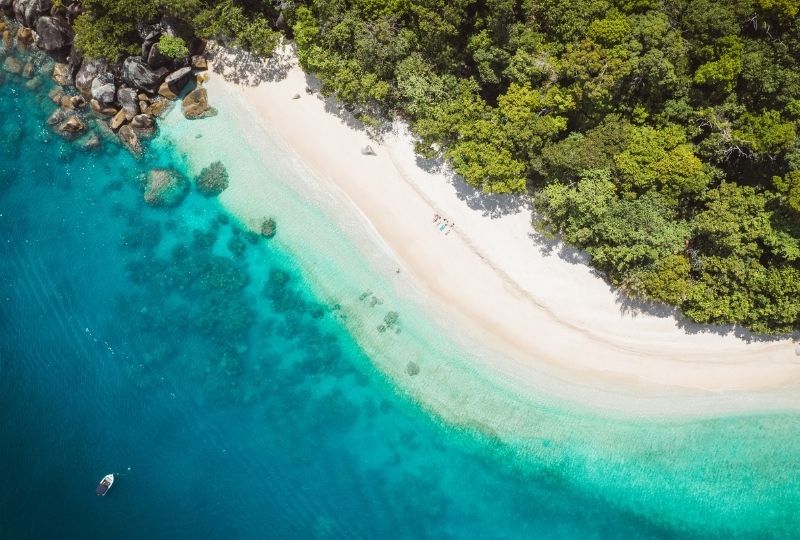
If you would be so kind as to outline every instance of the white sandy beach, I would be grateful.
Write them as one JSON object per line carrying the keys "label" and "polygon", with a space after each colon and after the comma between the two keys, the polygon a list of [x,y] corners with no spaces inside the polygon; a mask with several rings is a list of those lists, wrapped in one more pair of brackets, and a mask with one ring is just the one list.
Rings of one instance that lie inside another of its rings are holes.
{"label": "white sandy beach", "polygon": [[[523,382],[528,371],[544,372],[580,386],[601,388],[641,395],[666,393],[737,396],[769,396],[775,408],[800,409],[800,359],[791,340],[749,341],[716,327],[683,326],[665,309],[661,316],[623,307],[612,289],[586,265],[582,256],[535,239],[531,225],[531,209],[512,198],[480,196],[446,171],[431,173],[419,166],[412,147],[412,138],[401,122],[380,142],[373,141],[346,115],[329,112],[336,104],[304,91],[313,82],[299,69],[290,53],[284,52],[282,61],[292,63],[287,72],[266,83],[241,84],[214,73],[207,84],[212,104],[216,92],[232,92],[242,97],[257,116],[251,120],[269,125],[314,173],[321,185],[347,198],[385,243],[398,265],[445,314],[449,324],[506,353],[492,366]],[[440,233],[432,221],[436,213],[456,224],[450,235]],[[246,189],[259,190],[258,179],[232,179],[249,183]],[[361,148],[369,143],[378,155],[362,155]],[[222,61],[214,68],[225,73]]]}

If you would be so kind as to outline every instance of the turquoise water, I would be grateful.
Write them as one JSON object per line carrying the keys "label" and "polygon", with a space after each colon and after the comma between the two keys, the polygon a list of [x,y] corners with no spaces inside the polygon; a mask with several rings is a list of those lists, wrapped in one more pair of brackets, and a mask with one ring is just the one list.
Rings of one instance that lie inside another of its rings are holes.
{"label": "turquoise water", "polygon": [[[44,122],[53,107],[46,98],[46,85],[34,92],[13,79],[0,86],[0,465],[0,538],[557,538],[792,537],[798,523],[798,431],[795,417],[777,416],[669,422],[603,419],[496,394],[482,398],[487,407],[502,399],[518,428],[516,440],[499,424],[450,425],[431,404],[417,404],[415,388],[386,377],[373,342],[368,357],[346,311],[355,298],[319,296],[310,281],[288,220],[278,221],[280,239],[270,242],[253,235],[215,200],[193,193],[176,209],[155,209],[143,204],[140,176],[157,165],[193,173],[192,160],[159,138],[139,162],[108,139],[94,152],[58,138]],[[96,482],[109,471],[121,474],[107,498],[94,496]],[[426,370],[413,380],[425,387]]]}

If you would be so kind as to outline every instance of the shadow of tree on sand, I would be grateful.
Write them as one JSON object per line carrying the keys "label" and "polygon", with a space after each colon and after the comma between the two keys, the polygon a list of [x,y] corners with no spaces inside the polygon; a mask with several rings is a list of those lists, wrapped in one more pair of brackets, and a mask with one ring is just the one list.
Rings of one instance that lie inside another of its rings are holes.
{"label": "shadow of tree on sand", "polygon": [[256,86],[264,82],[276,82],[285,79],[289,71],[294,64],[294,57],[293,48],[277,48],[269,58],[260,58],[240,48],[234,47],[224,47],[220,45],[214,45],[208,47],[207,54],[212,63],[212,70],[227,80],[247,86]]}
{"label": "shadow of tree on sand", "polygon": [[483,192],[471,186],[450,168],[443,158],[426,158],[416,154],[416,165],[421,169],[429,173],[443,176],[454,189],[459,199],[463,201],[473,210],[480,211],[483,216],[493,219],[508,215],[532,211],[531,201],[528,196],[506,194],[488,193]]}
{"label": "shadow of tree on sand", "polygon": [[762,343],[782,341],[789,339],[800,342],[800,332],[771,335],[755,333],[739,325],[731,324],[704,324],[693,321],[684,315],[677,307],[657,302],[634,298],[617,288],[613,288],[616,304],[620,306],[621,313],[635,318],[639,315],[647,315],[661,318],[674,317],[679,328],[688,334],[710,334],[724,336],[731,335],[748,343],[758,342]]}

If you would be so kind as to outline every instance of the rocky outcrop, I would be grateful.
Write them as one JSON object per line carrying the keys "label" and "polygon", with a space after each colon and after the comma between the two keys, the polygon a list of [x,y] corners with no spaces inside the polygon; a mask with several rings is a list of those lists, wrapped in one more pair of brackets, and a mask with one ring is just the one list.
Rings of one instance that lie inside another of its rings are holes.
{"label": "rocky outcrop", "polygon": [[108,69],[108,63],[104,60],[85,59],[82,63],[75,77],[75,85],[82,94],[87,97],[91,95],[91,90],[94,79],[98,76],[107,73]]}
{"label": "rocky outcrop", "polygon": [[157,42],[150,47],[147,57],[147,65],[154,69],[163,68],[161,67],[167,68],[172,65],[172,60],[161,53]]}
{"label": "rocky outcrop", "polygon": [[187,179],[177,171],[170,169],[154,169],[148,173],[145,184],[144,195],[144,199],[146,203],[152,206],[171,207],[177,206],[187,196],[189,189],[189,183]]}
{"label": "rocky outcrop", "polygon": [[70,139],[77,137],[80,134],[86,129],[86,125],[78,117],[73,115],[57,126],[57,132],[64,137]]}
{"label": "rocky outcrop", "polygon": [[129,125],[123,125],[118,132],[118,136],[120,140],[133,154],[137,156],[141,155],[142,149],[140,141],[137,134],[135,132]]}
{"label": "rocky outcrop", "polygon": [[165,99],[159,99],[152,101],[148,107],[144,112],[149,115],[155,117],[159,117],[170,108],[170,102]]}
{"label": "rocky outcrop", "polygon": [[117,91],[117,103],[122,107],[122,111],[124,111],[126,118],[129,121],[135,116],[140,113],[138,94],[135,89],[126,87],[120,87]]}
{"label": "rocky outcrop", "polygon": [[39,17],[49,12],[52,7],[52,0],[16,0],[14,4],[14,16],[17,22],[29,28],[33,27]]}
{"label": "rocky outcrop", "polygon": [[183,98],[182,107],[184,116],[188,119],[198,119],[213,115],[216,112],[209,106],[207,92],[206,88],[197,88]]}
{"label": "rocky outcrop", "polygon": [[155,93],[159,87],[166,74],[166,70],[160,69],[155,71],[148,66],[140,57],[127,57],[123,63],[122,68],[122,78],[128,85],[145,91],[151,93]]}
{"label": "rocky outcrop", "polygon": [[115,107],[108,105],[104,105],[95,99],[90,100],[90,106],[93,111],[99,114],[110,116],[114,116],[118,111]]}
{"label": "rocky outcrop", "polygon": [[[176,62],[160,52],[158,42],[163,34],[177,35],[187,30],[165,15],[153,24],[141,21],[135,28],[142,41],[141,56],[130,56],[121,63],[109,63],[103,60],[84,59],[82,53],[75,48],[72,24],[83,11],[80,0],[0,0],[0,11],[17,21],[0,20],[0,78],[6,72],[28,78],[26,85],[31,88],[39,87],[50,75],[56,84],[48,96],[58,107],[49,120],[55,131],[70,139],[87,130],[84,121],[77,111],[89,104],[93,112],[108,117],[92,128],[104,132],[106,137],[116,137],[136,155],[143,150],[139,138],[155,132],[157,118],[171,107],[170,101],[156,95],[160,93],[174,99],[192,82],[195,70],[207,70],[208,64],[203,54],[205,42],[190,35],[187,39],[190,55]],[[217,113],[209,106],[206,89],[191,93],[182,106],[187,118],[201,118]],[[13,50],[27,51],[32,44],[50,54],[57,61],[50,74],[40,73],[41,57],[27,64],[16,59]],[[69,88],[72,83],[81,93],[76,96]],[[87,133],[76,145],[90,137]]]}
{"label": "rocky outcrop", "polygon": [[18,48],[24,50],[27,48],[26,46],[33,42],[33,34],[31,29],[26,27],[19,27],[16,34]]}
{"label": "rocky outcrop", "polygon": [[139,114],[132,119],[130,123],[131,127],[138,132],[152,133],[155,128],[155,122],[154,118],[146,114]]}
{"label": "rocky outcrop", "polygon": [[142,58],[148,58],[150,51],[154,44],[158,42],[161,35],[161,29],[156,27],[154,29],[152,26],[150,30],[141,32],[140,35],[142,36],[143,40],[141,48],[142,54],[141,53]]}
{"label": "rocky outcrop", "polygon": [[192,73],[192,69],[188,67],[184,67],[168,75],[160,87],[158,93],[160,95],[169,99],[175,99],[183,89],[191,78]]}
{"label": "rocky outcrop", "polygon": [[57,84],[61,86],[66,86],[71,84],[71,76],[68,64],[60,63],[56,63],[53,68],[52,77]]}
{"label": "rocky outcrop", "polygon": [[114,84],[114,79],[112,75],[108,73],[103,73],[94,78],[91,87],[91,97],[102,104],[107,105],[114,102],[116,95],[116,88]]}
{"label": "rocky outcrop", "polygon": [[195,55],[191,57],[191,67],[197,70],[204,70],[208,69],[208,64],[207,60],[204,56],[200,55]]}
{"label": "rocky outcrop", "polygon": [[122,109],[117,112],[109,122],[111,129],[115,131],[121,128],[125,124],[126,120],[126,112]]}
{"label": "rocky outcrop", "polygon": [[43,50],[47,52],[53,52],[66,49],[71,46],[74,35],[72,29],[66,20],[60,17],[42,16],[36,23],[36,31],[38,35],[37,45]]}

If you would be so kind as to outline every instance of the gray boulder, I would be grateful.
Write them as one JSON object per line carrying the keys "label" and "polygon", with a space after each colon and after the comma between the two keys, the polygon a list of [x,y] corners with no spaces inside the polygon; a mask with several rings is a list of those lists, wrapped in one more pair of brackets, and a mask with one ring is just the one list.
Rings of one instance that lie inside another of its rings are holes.
{"label": "gray boulder", "polygon": [[192,68],[186,67],[170,73],[164,81],[164,82],[176,95],[180,93],[192,77]]}
{"label": "gray boulder", "polygon": [[52,0],[17,0],[14,4],[14,16],[17,21],[25,26],[30,28],[35,26],[36,20],[41,16],[48,13],[52,6]]}
{"label": "gray boulder", "polygon": [[121,106],[125,113],[127,120],[131,120],[132,118],[140,113],[138,101],[138,94],[135,89],[126,87],[120,87],[117,91],[117,103]]}
{"label": "gray boulder", "polygon": [[131,127],[136,130],[143,131],[152,131],[155,127],[155,122],[154,118],[148,115],[144,114],[139,114],[134,117],[131,122]]}
{"label": "gray boulder", "polygon": [[75,86],[86,96],[90,95],[94,79],[99,75],[108,73],[108,65],[105,60],[85,59],[82,63],[75,77]]}
{"label": "gray boulder", "polygon": [[157,43],[156,43],[149,48],[147,59],[147,63],[151,68],[156,69],[162,67],[168,67],[172,65],[172,60],[164,55],[160,52],[159,47]]}
{"label": "gray boulder", "polygon": [[116,95],[116,88],[114,84],[113,76],[107,73],[104,73],[94,78],[91,85],[91,96],[100,103],[106,105],[114,102]]}
{"label": "gray boulder", "polygon": [[36,23],[36,31],[38,35],[38,46],[46,52],[52,52],[64,49],[71,45],[74,34],[71,27],[65,19],[59,17],[43,16]]}
{"label": "gray boulder", "polygon": [[142,51],[141,58],[148,58],[150,51],[154,44],[158,42],[161,36],[161,32],[159,28],[155,28],[147,32],[143,32],[143,39],[141,51]]}
{"label": "gray boulder", "polygon": [[155,71],[148,66],[140,57],[127,57],[123,63],[122,70],[122,78],[128,85],[154,94],[158,89],[160,84],[166,75],[166,71]]}

